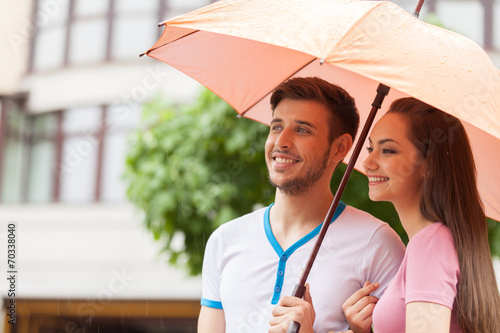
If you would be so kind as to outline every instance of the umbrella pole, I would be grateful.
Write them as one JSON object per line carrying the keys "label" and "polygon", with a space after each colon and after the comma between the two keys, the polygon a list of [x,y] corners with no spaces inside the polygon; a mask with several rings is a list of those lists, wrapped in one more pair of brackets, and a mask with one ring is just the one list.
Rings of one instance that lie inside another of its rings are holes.
{"label": "umbrella pole", "polygon": [[419,0],[419,2],[418,2],[416,7],[413,13],[414,16],[418,18],[420,13],[420,11],[423,5],[425,0]]}
{"label": "umbrella pole", "polygon": [[[390,88],[380,83],[377,89],[377,94],[372,104],[372,108],[369,114],[366,122],[361,132],[346,169],[328,212],[324,220],[317,240],[299,281],[296,285],[292,294],[294,297],[302,298],[305,291],[305,284],[320,247],[325,236],[331,221],[338,206],[341,198],[353,169],[367,136],[377,112],[380,108],[385,97],[389,92]],[[296,322],[291,322],[286,333],[294,333],[299,332],[300,324]]]}

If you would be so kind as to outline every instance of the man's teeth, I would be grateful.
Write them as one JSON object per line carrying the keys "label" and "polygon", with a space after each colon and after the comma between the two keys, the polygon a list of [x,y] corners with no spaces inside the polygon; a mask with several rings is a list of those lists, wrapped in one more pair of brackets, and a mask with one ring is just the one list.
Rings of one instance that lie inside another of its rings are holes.
{"label": "man's teeth", "polygon": [[389,178],[385,177],[369,177],[369,182],[379,182],[389,180]]}
{"label": "man's teeth", "polygon": [[286,159],[277,157],[275,158],[276,162],[281,163],[292,163],[295,161],[292,159]]}

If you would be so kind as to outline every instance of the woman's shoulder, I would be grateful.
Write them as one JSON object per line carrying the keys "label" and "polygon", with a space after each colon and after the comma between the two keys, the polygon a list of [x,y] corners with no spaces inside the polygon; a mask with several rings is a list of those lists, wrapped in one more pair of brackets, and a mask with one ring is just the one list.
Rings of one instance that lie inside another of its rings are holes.
{"label": "woman's shoulder", "polygon": [[419,242],[423,241],[438,240],[453,240],[452,234],[450,230],[446,225],[441,222],[435,222],[428,226],[427,226],[421,230],[413,237],[411,241]]}
{"label": "woman's shoulder", "polygon": [[456,252],[453,236],[449,228],[444,224],[440,222],[435,222],[418,232],[409,242],[407,246],[407,251],[413,251],[438,254],[439,253],[444,255],[455,254]]}

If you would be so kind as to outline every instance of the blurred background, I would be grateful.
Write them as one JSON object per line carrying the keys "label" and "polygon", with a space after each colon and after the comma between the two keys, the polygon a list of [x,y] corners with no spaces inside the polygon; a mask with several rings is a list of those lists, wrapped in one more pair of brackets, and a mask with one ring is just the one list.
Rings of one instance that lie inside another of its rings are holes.
{"label": "blurred background", "polygon": [[[167,221],[182,215],[184,223],[196,217],[191,207],[167,191],[156,206],[153,179],[149,188],[142,161],[147,161],[157,178],[172,179],[171,173],[158,175],[162,165],[171,165],[168,156],[151,163],[151,142],[155,140],[154,127],[183,108],[195,115],[196,110],[220,105],[220,101],[206,93],[198,83],[162,62],[138,56],[154,44],[163,31],[156,23],[209,4],[209,0],[0,0],[0,229],[0,267],[7,273],[6,246],[8,223],[16,223],[17,239],[16,263],[17,267],[16,303],[17,325],[9,325],[7,313],[9,281],[0,278],[0,293],[3,299],[3,321],[0,332],[195,332],[201,292],[200,265],[205,242],[210,230],[240,212],[230,203],[227,209],[212,209],[215,204],[202,197],[208,208],[201,214],[209,220],[209,228],[187,231]],[[426,0],[420,17],[469,37],[485,49],[496,66],[500,68],[500,0]],[[388,206],[377,206],[381,217],[401,232]],[[498,223],[491,221],[493,253],[500,253]],[[268,204],[273,196],[266,183],[257,195],[263,199],[250,204]],[[226,168],[213,183],[219,184],[242,172]],[[267,130],[264,125],[249,134],[263,141]],[[411,13],[417,1],[395,1]],[[212,190],[230,196],[232,190],[222,187]],[[170,187],[169,182],[158,182],[157,187]],[[187,133],[178,141],[189,141],[191,134]],[[238,208],[243,211],[251,209],[247,206]],[[497,277],[500,268],[496,257]],[[154,214],[159,205],[164,208]],[[227,126],[235,126],[228,119]]]}

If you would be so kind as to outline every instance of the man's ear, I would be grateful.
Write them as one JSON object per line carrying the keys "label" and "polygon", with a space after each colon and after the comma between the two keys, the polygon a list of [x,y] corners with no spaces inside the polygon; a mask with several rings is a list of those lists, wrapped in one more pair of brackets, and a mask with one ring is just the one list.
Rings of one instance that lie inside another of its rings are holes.
{"label": "man's ear", "polygon": [[339,161],[343,160],[352,147],[353,143],[353,141],[351,135],[344,133],[335,139],[332,144],[332,152],[335,153],[331,156],[337,161]]}

